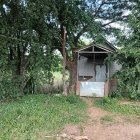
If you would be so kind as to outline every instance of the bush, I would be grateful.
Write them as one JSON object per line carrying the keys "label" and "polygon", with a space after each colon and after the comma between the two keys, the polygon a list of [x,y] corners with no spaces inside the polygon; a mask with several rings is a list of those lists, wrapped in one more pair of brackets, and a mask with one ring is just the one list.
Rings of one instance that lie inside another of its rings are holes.
{"label": "bush", "polygon": [[107,111],[119,113],[126,115],[135,115],[140,116],[140,107],[139,105],[125,104],[120,104],[117,99],[113,98],[113,99],[105,97],[105,98],[100,99],[95,101],[95,105]]}
{"label": "bush", "polygon": [[0,80],[0,100],[9,99],[13,98],[17,98],[17,97],[21,96],[21,94],[16,82],[16,80],[14,83],[11,76],[7,74],[3,74],[5,75],[1,75]]}
{"label": "bush", "polygon": [[66,97],[66,101],[70,103],[70,104],[74,104],[80,102],[80,100],[79,96],[73,95],[69,95]]}
{"label": "bush", "polygon": [[117,104],[118,100],[115,98],[104,97],[101,99],[96,101],[97,104],[103,106],[108,105],[106,104],[113,105]]}

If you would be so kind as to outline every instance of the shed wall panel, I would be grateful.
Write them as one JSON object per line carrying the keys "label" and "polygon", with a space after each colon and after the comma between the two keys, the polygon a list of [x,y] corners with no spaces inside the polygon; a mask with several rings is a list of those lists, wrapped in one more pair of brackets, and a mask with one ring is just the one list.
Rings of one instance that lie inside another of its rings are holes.
{"label": "shed wall panel", "polygon": [[78,71],[79,75],[80,76],[94,76],[95,72],[94,74],[94,67],[93,60],[91,59],[85,58],[80,60],[79,61],[78,65],[79,73]]}
{"label": "shed wall panel", "polygon": [[80,96],[84,96],[95,97],[104,97],[104,87],[105,83],[103,82],[80,82]]}

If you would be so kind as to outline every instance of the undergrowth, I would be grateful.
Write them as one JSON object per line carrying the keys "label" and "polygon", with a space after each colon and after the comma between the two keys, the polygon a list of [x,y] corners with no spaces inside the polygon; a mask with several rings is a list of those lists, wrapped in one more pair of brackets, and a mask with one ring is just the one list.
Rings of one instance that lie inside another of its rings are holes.
{"label": "undergrowth", "polygon": [[120,104],[118,100],[114,98],[110,98],[106,97],[104,98],[95,100],[94,102],[94,106],[95,105],[107,111],[119,113],[126,115],[136,115],[140,117],[140,107],[139,105],[125,104]]}
{"label": "undergrowth", "polygon": [[113,120],[112,116],[106,115],[102,117],[101,116],[101,121],[112,122],[113,122]]}
{"label": "undergrowth", "polygon": [[10,102],[4,103],[0,103],[0,139],[3,140],[10,140],[14,139],[21,140],[38,140],[41,136],[41,139],[44,139],[46,133],[55,133],[62,129],[65,124],[70,124],[68,123],[76,124],[84,121],[86,117],[85,111],[86,109],[86,105],[79,97],[75,96],[68,96],[66,97],[62,96],[56,97],[56,96],[34,95],[28,95],[17,101]]}

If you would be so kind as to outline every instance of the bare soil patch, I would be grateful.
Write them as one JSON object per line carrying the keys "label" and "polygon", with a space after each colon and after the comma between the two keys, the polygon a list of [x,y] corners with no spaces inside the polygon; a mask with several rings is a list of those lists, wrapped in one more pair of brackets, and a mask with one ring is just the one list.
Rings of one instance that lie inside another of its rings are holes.
{"label": "bare soil patch", "polygon": [[[84,98],[83,99],[87,104],[88,106],[87,115],[88,113],[87,122],[80,125],[69,125],[65,126],[65,127],[61,133],[64,134],[75,136],[84,136],[88,137],[88,140],[140,140],[140,119],[133,116],[127,117],[128,116],[123,116],[116,114],[110,113],[103,110],[94,106],[93,105],[92,99]],[[112,117],[113,121],[106,121],[108,116]],[[100,119],[104,117],[105,118],[104,120]]]}

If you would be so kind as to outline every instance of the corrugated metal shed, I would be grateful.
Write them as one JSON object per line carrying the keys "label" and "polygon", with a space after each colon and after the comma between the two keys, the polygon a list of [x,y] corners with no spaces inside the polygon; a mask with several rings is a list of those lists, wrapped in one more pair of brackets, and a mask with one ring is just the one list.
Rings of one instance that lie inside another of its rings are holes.
{"label": "corrugated metal shed", "polygon": [[77,87],[77,91],[80,95],[81,96],[93,96],[93,94],[97,97],[102,97],[105,95],[107,95],[109,88],[109,79],[110,77],[116,69],[116,66],[119,70],[119,68],[116,63],[112,63],[111,67],[110,65],[106,63],[104,63],[104,61],[110,53],[114,53],[116,52],[116,48],[110,43],[108,42],[103,43],[105,44],[99,44],[93,43],[88,46],[77,51],[78,53],[77,75],[77,84],[79,88],[79,90]]}

